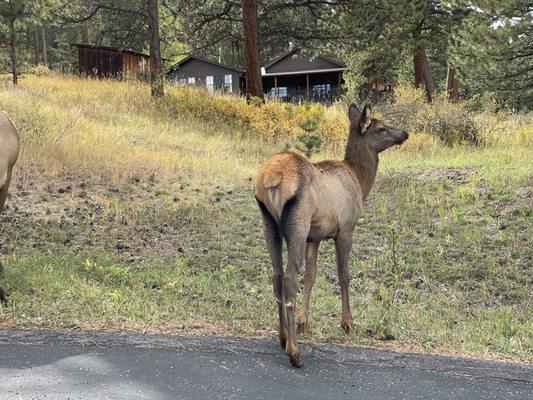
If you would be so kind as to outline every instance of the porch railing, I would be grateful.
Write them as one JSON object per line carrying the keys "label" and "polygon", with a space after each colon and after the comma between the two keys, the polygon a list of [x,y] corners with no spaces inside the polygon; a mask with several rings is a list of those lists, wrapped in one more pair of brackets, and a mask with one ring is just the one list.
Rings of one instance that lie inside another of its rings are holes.
{"label": "porch railing", "polygon": [[329,105],[340,99],[342,92],[339,88],[335,88],[328,90],[316,90],[311,89],[308,91],[304,89],[299,89],[280,91],[275,91],[273,90],[265,95],[267,101],[272,101],[295,103],[301,103],[305,102],[316,103],[322,103]]}

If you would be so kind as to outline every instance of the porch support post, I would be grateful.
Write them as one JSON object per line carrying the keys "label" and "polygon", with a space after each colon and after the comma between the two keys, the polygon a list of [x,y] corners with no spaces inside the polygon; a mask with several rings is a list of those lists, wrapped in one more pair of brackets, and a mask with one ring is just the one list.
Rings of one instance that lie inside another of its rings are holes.
{"label": "porch support post", "polygon": [[335,95],[336,98],[340,98],[340,96],[342,89],[342,72],[338,72],[338,86]]}
{"label": "porch support post", "polygon": [[306,74],[306,97],[308,101],[309,99],[310,83],[309,74]]}
{"label": "porch support post", "polygon": [[276,89],[278,85],[277,84],[277,76],[274,76],[274,86]]}

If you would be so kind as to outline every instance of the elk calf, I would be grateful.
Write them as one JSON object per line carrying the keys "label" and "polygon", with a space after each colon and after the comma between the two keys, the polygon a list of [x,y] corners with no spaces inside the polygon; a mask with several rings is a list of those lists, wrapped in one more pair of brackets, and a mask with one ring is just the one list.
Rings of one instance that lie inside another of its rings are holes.
{"label": "elk calf", "polygon": [[[5,114],[0,111],[0,213],[2,212],[7,198],[9,185],[11,180],[13,167],[18,157],[19,149],[19,138],[15,127]],[[0,285],[0,302],[5,302],[6,300],[5,294],[3,289]],[[0,260],[0,273],[4,270]]]}
{"label": "elk calf", "polygon": [[[266,161],[255,178],[254,191],[263,218],[265,239],[273,268],[273,286],[279,313],[279,339],[293,366],[300,367],[303,362],[296,340],[297,331],[304,332],[308,329],[309,299],[316,275],[316,258],[320,242],[326,239],[334,239],[336,248],[338,276],[341,291],[342,309],[341,326],[347,333],[354,328],[349,302],[349,257],[355,223],[362,216],[363,204],[373,185],[378,165],[378,154],[385,149],[403,143],[409,135],[400,129],[385,125],[378,120],[370,118],[370,109],[367,104],[361,112],[353,103],[349,108],[350,129],[343,161],[332,160],[312,163],[302,156],[291,152],[276,154]],[[305,265],[304,290],[300,313],[295,317],[296,296],[298,289],[298,269]],[[282,261],[282,240],[287,241],[288,261],[284,271]]]}

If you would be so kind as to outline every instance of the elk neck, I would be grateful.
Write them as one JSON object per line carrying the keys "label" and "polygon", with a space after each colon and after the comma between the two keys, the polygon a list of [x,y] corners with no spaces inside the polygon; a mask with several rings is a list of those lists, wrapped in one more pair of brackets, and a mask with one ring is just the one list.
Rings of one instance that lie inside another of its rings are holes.
{"label": "elk neck", "polygon": [[344,161],[352,170],[356,176],[361,187],[363,200],[365,200],[369,193],[375,180],[379,159],[377,153],[375,154],[370,150],[360,134],[356,130],[352,128],[346,144],[345,157]]}

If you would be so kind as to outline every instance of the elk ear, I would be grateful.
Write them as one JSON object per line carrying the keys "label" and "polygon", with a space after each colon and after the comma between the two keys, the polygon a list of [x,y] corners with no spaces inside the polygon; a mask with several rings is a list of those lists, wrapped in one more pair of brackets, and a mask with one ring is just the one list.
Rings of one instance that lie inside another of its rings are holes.
{"label": "elk ear", "polygon": [[349,107],[348,112],[349,119],[350,123],[352,123],[357,120],[360,117],[361,113],[360,111],[355,104],[351,103]]}
{"label": "elk ear", "polygon": [[359,128],[361,133],[362,133],[367,130],[371,123],[371,107],[369,103],[368,103],[364,105],[359,121]]}

